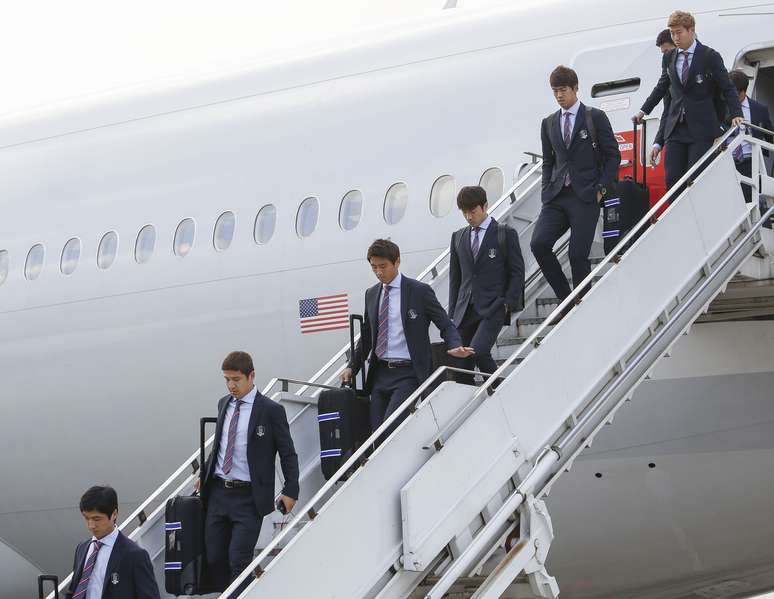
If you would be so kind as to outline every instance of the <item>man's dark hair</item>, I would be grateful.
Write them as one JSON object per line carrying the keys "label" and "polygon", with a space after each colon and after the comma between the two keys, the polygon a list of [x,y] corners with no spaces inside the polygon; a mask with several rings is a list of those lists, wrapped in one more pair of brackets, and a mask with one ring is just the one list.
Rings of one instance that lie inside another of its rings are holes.
{"label": "man's dark hair", "polygon": [[388,239],[377,239],[369,246],[367,253],[367,259],[369,262],[372,257],[384,258],[395,264],[400,257],[400,251],[398,245]]}
{"label": "man's dark hair", "polygon": [[111,487],[107,486],[93,486],[86,491],[81,498],[79,506],[82,513],[87,512],[98,512],[110,517],[118,508],[117,492]]}
{"label": "man's dark hair", "polygon": [[729,78],[736,88],[737,92],[746,91],[748,88],[749,83],[749,79],[747,75],[742,71],[737,69],[729,72]]}
{"label": "man's dark hair", "polygon": [[550,79],[550,85],[552,88],[561,87],[565,87],[563,86],[574,88],[578,86],[578,80],[577,73],[572,69],[563,65],[559,65],[551,72]]}
{"label": "man's dark hair", "polygon": [[253,360],[248,353],[241,351],[233,351],[227,355],[223,362],[222,367],[222,371],[238,371],[248,377],[254,370]]}
{"label": "man's dark hair", "polygon": [[669,43],[673,45],[675,44],[672,38],[670,30],[668,28],[661,31],[658,35],[656,39],[656,46],[661,47],[665,43]]}
{"label": "man's dark hair", "polygon": [[473,210],[478,206],[484,207],[487,203],[486,191],[480,186],[465,186],[460,189],[457,198],[457,208],[463,211],[469,211]]}

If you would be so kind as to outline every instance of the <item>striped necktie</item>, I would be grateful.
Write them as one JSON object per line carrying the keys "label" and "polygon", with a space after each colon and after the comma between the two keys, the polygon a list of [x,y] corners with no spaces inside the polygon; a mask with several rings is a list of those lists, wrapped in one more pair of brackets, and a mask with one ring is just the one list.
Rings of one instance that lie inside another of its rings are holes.
{"label": "striped necktie", "polygon": [[382,301],[379,313],[378,325],[377,342],[375,351],[377,358],[382,358],[386,355],[388,343],[389,303],[390,291],[392,287],[384,284],[383,288]]}
{"label": "striped necktie", "polygon": [[72,596],[72,599],[85,599],[88,586],[91,575],[96,562],[97,556],[100,549],[104,544],[102,542],[94,540],[95,548],[86,561],[81,576],[81,578]]}
{"label": "striped necktie", "polygon": [[683,56],[683,61],[681,71],[681,81],[684,87],[688,80],[688,75],[690,66],[689,61],[689,57],[691,53],[686,51],[682,51],[681,53]]}
{"label": "striped necktie", "polygon": [[471,249],[474,259],[476,259],[480,249],[480,244],[479,233],[482,227],[474,227],[474,235],[472,243]]}
{"label": "striped necktie", "polygon": [[[571,141],[572,134],[570,117],[572,113],[568,111],[564,113],[565,120],[564,125],[563,132],[563,136],[566,147],[569,148]],[[570,185],[569,166],[567,172],[565,176],[564,185],[566,187]]]}
{"label": "striped necktie", "polygon": [[223,465],[223,470],[224,474],[228,475],[232,469],[233,463],[233,458],[239,417],[241,405],[245,402],[241,400],[236,400],[236,405],[229,425],[227,445]]}

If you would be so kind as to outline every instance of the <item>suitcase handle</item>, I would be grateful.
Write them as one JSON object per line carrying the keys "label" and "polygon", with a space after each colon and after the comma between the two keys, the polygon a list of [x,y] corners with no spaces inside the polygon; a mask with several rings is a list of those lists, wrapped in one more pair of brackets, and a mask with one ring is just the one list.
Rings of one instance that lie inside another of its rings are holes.
{"label": "suitcase handle", "polygon": [[199,494],[203,490],[205,473],[205,449],[204,449],[206,438],[205,439],[206,429],[206,425],[210,423],[217,424],[217,418],[211,417],[202,417],[200,420],[200,466],[199,471],[200,489]]}
{"label": "suitcase handle", "polygon": [[[356,314],[351,314],[349,318],[350,322],[350,354],[354,361],[355,351],[355,342],[354,340],[355,336],[354,323],[358,321],[362,341],[362,333],[364,325],[364,319],[362,315]],[[364,392],[366,379],[365,374],[365,360],[360,369],[362,388]],[[350,382],[350,387],[357,392],[357,388],[356,377],[353,376]]]}
{"label": "suitcase handle", "polygon": [[[642,184],[643,188],[646,188],[647,173],[647,169],[644,142],[638,145],[638,125],[635,121],[633,128],[633,181],[636,185],[638,181],[638,165],[641,160],[643,165]],[[642,140],[647,140],[647,124],[644,119],[642,122]]]}
{"label": "suitcase handle", "polygon": [[59,599],[59,580],[57,576],[53,575],[39,575],[38,578],[38,587],[39,599],[44,599],[45,597],[44,582],[51,582],[53,585],[54,595],[55,599]]}

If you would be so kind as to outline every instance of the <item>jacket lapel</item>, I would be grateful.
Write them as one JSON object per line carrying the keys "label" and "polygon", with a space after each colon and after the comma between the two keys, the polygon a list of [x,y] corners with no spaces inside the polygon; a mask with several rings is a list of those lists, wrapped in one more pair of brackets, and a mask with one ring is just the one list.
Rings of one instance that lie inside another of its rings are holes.
{"label": "jacket lapel", "polygon": [[400,295],[401,299],[401,322],[403,327],[404,335],[406,334],[407,329],[406,325],[410,294],[410,283],[405,276],[401,276],[401,283]]}
{"label": "jacket lapel", "polygon": [[223,402],[219,413],[217,419],[215,434],[213,442],[212,457],[210,465],[209,474],[214,474],[217,460],[218,451],[224,425],[226,411],[230,402],[230,396],[226,396],[226,398]]}
{"label": "jacket lapel", "polygon": [[251,411],[247,433],[247,440],[248,446],[254,442],[255,436],[254,432],[255,430],[261,414],[265,407],[265,403],[264,396],[257,392]]}
{"label": "jacket lapel", "polygon": [[[103,583],[102,599],[106,598],[109,590],[113,585],[111,581],[111,577],[113,573],[117,573],[124,553],[126,540],[123,533],[119,532],[111,552],[105,573],[105,577]],[[115,584],[120,584],[120,580]]]}
{"label": "jacket lapel", "polygon": [[483,237],[481,240],[480,247],[478,254],[476,258],[476,264],[481,258],[481,257],[485,252],[486,247],[491,244],[491,240],[497,235],[496,231],[497,223],[493,217],[488,226]]}
{"label": "jacket lapel", "polygon": [[379,283],[371,288],[371,296],[368,300],[369,304],[368,308],[369,312],[369,317],[372,339],[371,346],[371,352],[375,351],[376,347],[376,341],[378,337],[378,318],[381,295],[381,284]]}
{"label": "jacket lapel", "polygon": [[697,41],[694,53],[691,59],[688,75],[688,80],[685,87],[695,82],[696,72],[701,72],[703,69],[704,53],[704,47],[701,43]]}
{"label": "jacket lapel", "polygon": [[560,109],[553,115],[554,124],[551,128],[554,137],[553,144],[555,151],[559,151],[564,156],[566,156],[568,150],[564,142],[562,127],[562,110]]}
{"label": "jacket lapel", "polygon": [[673,80],[676,81],[682,88],[682,82],[681,78],[677,72],[677,66],[676,68],[677,58],[680,52],[676,49],[670,51],[672,54],[669,67]]}
{"label": "jacket lapel", "polygon": [[575,117],[573,130],[571,136],[570,147],[571,149],[576,140],[578,133],[583,127],[585,123],[585,106],[580,102],[579,108]]}

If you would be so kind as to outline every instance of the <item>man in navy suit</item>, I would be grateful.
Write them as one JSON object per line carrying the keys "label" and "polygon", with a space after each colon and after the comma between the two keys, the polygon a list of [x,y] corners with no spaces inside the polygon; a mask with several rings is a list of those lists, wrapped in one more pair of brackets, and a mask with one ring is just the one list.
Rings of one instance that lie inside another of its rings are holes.
{"label": "man in navy suit", "polygon": [[669,17],[668,25],[676,48],[664,54],[662,61],[662,75],[641,109],[633,118],[638,123],[670,92],[669,111],[664,115],[665,163],[667,188],[671,188],[711,147],[714,140],[721,135],[721,123],[723,116],[718,114],[721,94],[726,104],[734,126],[742,122],[742,112],[738,98],[719,53],[695,39],[695,19],[689,12],[675,11]]}
{"label": "man in navy suit", "polygon": [[599,217],[600,203],[613,191],[620,163],[620,152],[610,123],[605,113],[581,103],[577,96],[578,78],[574,70],[559,65],[550,75],[550,84],[560,109],[542,120],[541,131],[543,161],[542,178],[542,208],[531,239],[531,249],[546,278],[559,299],[563,301],[571,292],[570,285],[553,251],[554,244],[570,228],[569,257],[573,282],[576,287],[591,271],[589,255]]}
{"label": "man in navy suit", "polygon": [[120,532],[116,525],[118,514],[118,500],[115,490],[106,486],[94,486],[86,491],[80,501],[80,510],[92,537],[78,545],[75,552],[72,580],[64,594],[65,599],[159,599],[159,592],[148,553]]}
{"label": "man in navy suit", "polygon": [[[235,351],[227,355],[221,367],[229,394],[218,401],[218,415],[212,451],[206,462],[202,494],[206,507],[205,532],[205,544],[209,574],[214,585],[224,589],[250,564],[259,535],[263,517],[275,510],[275,461],[278,454],[285,480],[280,499],[287,514],[292,510],[299,495],[299,466],[285,411],[282,405],[262,395],[254,385],[255,373],[251,356],[245,352]],[[240,591],[251,583],[249,578],[240,586]]]}
{"label": "man in navy suit", "polygon": [[464,358],[472,354],[472,349],[463,347],[457,330],[438,301],[433,290],[429,285],[400,274],[400,249],[393,241],[378,238],[370,245],[366,257],[379,282],[365,292],[364,330],[347,367],[342,374],[342,381],[348,383],[364,365],[367,358],[369,366],[366,377],[366,391],[370,393],[370,414],[372,429],[378,428],[432,373],[431,345],[429,335],[429,324],[434,323],[449,347],[448,354],[458,358]]}
{"label": "man in navy suit", "polygon": [[[464,345],[471,347],[475,353],[473,358],[480,372],[491,374],[496,370],[496,364],[491,355],[491,350],[501,329],[512,313],[523,310],[525,270],[517,232],[512,228],[499,223],[487,213],[488,204],[485,190],[479,186],[469,186],[461,188],[456,203],[469,225],[452,234],[450,250],[449,291],[449,316],[457,327]],[[470,374],[456,378],[460,382],[472,384],[473,378]]]}
{"label": "man in navy suit", "polygon": [[[658,130],[654,139],[654,143],[650,155],[650,161],[651,165],[655,166],[660,152],[664,145],[664,132],[667,115],[669,111],[670,95],[667,91],[663,99],[664,106],[659,124]],[[671,36],[670,30],[668,28],[661,31],[656,38],[656,45],[659,49],[663,57],[666,53],[676,48]]]}
{"label": "man in navy suit", "polygon": [[[747,96],[747,91],[749,80],[746,74],[740,70],[733,70],[728,74],[738,94],[743,113],[744,120],[752,124],[772,131],[772,125],[768,108],[763,104],[752,99]],[[749,143],[744,142],[734,150],[734,158],[737,170],[741,174],[748,177],[752,177],[752,148]],[[752,128],[751,133],[753,137],[772,143],[772,137]],[[745,199],[748,203],[752,201],[752,188],[745,184],[741,185]],[[763,150],[764,155],[768,155],[768,150]]]}

